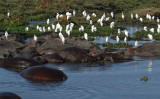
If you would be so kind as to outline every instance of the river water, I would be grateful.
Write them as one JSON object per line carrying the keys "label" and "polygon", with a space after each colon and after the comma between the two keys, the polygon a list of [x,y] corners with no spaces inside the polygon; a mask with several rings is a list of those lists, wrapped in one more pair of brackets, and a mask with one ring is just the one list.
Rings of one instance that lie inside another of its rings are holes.
{"label": "river water", "polygon": [[[160,72],[160,62],[159,58],[155,57],[141,58],[143,57],[133,57],[134,59],[133,61],[120,63],[93,64],[92,65],[88,64],[61,64],[57,65],[45,64],[61,70],[68,76],[67,80],[63,82],[51,83],[36,83],[29,81],[26,79],[20,76],[19,73],[1,68],[0,69],[0,92],[8,91],[11,92],[15,93],[24,99],[159,99],[160,97],[159,91],[160,87],[160,76],[159,78]],[[141,81],[140,78],[144,77],[148,77],[148,81]],[[104,38],[100,38],[97,42],[105,42]]]}

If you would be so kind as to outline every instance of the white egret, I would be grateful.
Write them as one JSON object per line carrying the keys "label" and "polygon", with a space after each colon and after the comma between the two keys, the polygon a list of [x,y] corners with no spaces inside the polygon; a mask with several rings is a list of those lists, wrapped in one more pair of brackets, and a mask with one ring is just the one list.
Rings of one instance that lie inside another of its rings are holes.
{"label": "white egret", "polygon": [[138,46],[138,41],[136,40],[134,45],[136,49]]}
{"label": "white egret", "polygon": [[48,18],[47,20],[47,24],[51,23],[50,22]]}
{"label": "white egret", "polygon": [[125,35],[127,38],[129,34],[127,30],[124,30]]}
{"label": "white egret", "polygon": [[63,35],[61,39],[63,44],[65,44],[65,37]]}
{"label": "white egret", "polygon": [[91,21],[90,19],[90,25],[94,24],[93,23],[92,19]]}
{"label": "white egret", "polygon": [[127,37],[126,38],[125,36],[124,41],[127,45]]}
{"label": "white egret", "polygon": [[106,43],[108,43],[109,39],[107,35],[106,39]]}
{"label": "white egret", "polygon": [[48,27],[48,31],[51,31],[51,27]]}
{"label": "white egret", "polygon": [[7,13],[8,19],[10,16],[10,12]]}
{"label": "white egret", "polygon": [[143,22],[143,18],[138,19],[141,21],[139,22]]}
{"label": "white egret", "polygon": [[7,40],[8,38],[8,33],[9,32],[5,31],[5,36]]}
{"label": "white egret", "polygon": [[114,13],[112,12],[110,13],[112,18],[114,17]]}
{"label": "white egret", "polygon": [[37,31],[39,29],[39,25],[37,25],[36,27]]}
{"label": "white egret", "polygon": [[122,17],[123,21],[125,17],[122,11]]}
{"label": "white egret", "polygon": [[91,14],[93,15],[91,16],[96,17],[96,14],[94,13]]}
{"label": "white egret", "polygon": [[153,36],[150,34],[148,34],[148,36],[149,40],[153,41]]}
{"label": "white egret", "polygon": [[135,17],[136,17],[137,20],[138,18],[139,17],[137,13],[136,13]]}
{"label": "white egret", "polygon": [[143,30],[146,31],[148,31],[146,26],[144,26]]}
{"label": "white egret", "polygon": [[84,33],[84,36],[85,40],[88,40],[88,34],[86,33]]}
{"label": "white egret", "polygon": [[52,29],[54,30],[55,29],[55,25],[53,23],[52,25]]}
{"label": "white egret", "polygon": [[29,27],[26,27],[25,30],[27,33],[29,31]]}
{"label": "white egret", "polygon": [[119,36],[116,36],[116,40],[118,44],[120,41],[120,40]]}
{"label": "white egret", "polygon": [[121,31],[122,30],[118,29],[118,33],[120,36]]}
{"label": "white egret", "polygon": [[73,16],[77,15],[76,14],[76,11],[74,9],[73,11]]}
{"label": "white egret", "polygon": [[131,14],[131,19],[135,18],[134,17],[132,13]]}
{"label": "white egret", "polygon": [[150,32],[154,33],[154,28],[152,28],[151,27]]}
{"label": "white egret", "polygon": [[38,38],[37,37],[37,36],[34,35],[34,38],[33,38],[36,43]]}

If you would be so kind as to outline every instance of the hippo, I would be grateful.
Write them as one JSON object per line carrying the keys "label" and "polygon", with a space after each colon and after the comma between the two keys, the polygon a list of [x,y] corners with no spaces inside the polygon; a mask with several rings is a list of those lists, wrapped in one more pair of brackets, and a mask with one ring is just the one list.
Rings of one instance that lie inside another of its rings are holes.
{"label": "hippo", "polygon": [[22,75],[23,77],[33,81],[39,81],[37,82],[41,81],[39,82],[48,81],[52,81],[56,82],[61,81],[65,81],[67,78],[67,76],[61,71],[57,69],[51,68],[53,67],[45,66],[33,66],[35,67],[30,67],[24,70],[20,73],[21,77]]}
{"label": "hippo", "polygon": [[10,92],[0,92],[0,99],[22,99],[22,98],[15,94]]}
{"label": "hippo", "polygon": [[133,56],[131,55],[146,57],[151,56],[155,56],[155,55],[159,50],[160,52],[160,42],[152,42],[150,43],[146,43],[141,46],[137,48],[128,48],[124,51],[125,55],[126,55]]}
{"label": "hippo", "polygon": [[67,48],[62,51],[61,51],[59,55],[63,58],[66,60],[64,61],[75,62],[82,62],[83,59],[87,56],[88,56],[88,52],[86,50],[76,47],[69,47]]}
{"label": "hippo", "polygon": [[13,57],[15,58],[11,58],[0,60],[0,67],[6,68],[9,69],[15,70],[19,69],[19,70],[23,69],[27,67],[39,65],[41,65],[41,63],[33,60],[31,59],[24,58],[20,57]]}
{"label": "hippo", "polygon": [[64,60],[60,55],[56,54],[47,54],[49,55],[45,55],[46,60],[50,63],[63,63],[64,61]]}

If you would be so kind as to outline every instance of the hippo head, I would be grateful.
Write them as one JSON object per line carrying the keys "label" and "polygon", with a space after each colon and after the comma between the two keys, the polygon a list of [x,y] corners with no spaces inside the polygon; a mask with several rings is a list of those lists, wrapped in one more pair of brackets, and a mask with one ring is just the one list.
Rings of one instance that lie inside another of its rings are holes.
{"label": "hippo head", "polygon": [[128,48],[124,51],[125,55],[131,56],[135,54],[135,49],[133,48]]}

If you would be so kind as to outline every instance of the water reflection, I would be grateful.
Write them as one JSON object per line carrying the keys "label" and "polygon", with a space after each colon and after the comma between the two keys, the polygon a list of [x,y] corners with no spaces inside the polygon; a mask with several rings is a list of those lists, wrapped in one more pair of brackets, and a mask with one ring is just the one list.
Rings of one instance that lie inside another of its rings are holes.
{"label": "water reflection", "polygon": [[150,60],[148,66],[148,72],[151,72],[152,70],[152,60]]}

